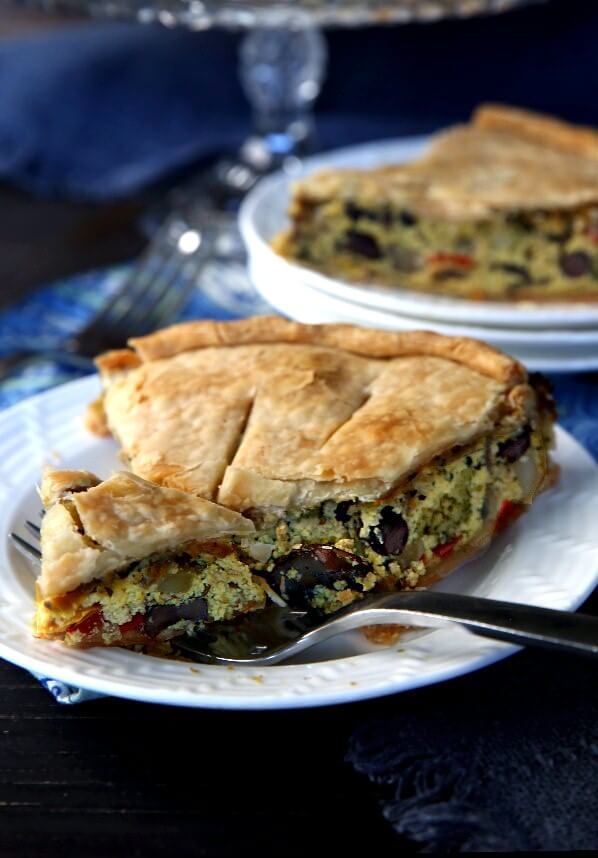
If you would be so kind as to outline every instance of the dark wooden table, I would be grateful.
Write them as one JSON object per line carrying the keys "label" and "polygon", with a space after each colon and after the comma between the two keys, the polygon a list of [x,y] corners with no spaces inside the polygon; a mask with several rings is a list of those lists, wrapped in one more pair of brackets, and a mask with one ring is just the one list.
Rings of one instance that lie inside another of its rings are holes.
{"label": "dark wooden table", "polygon": [[396,849],[396,839],[377,810],[374,791],[343,762],[348,732],[371,705],[292,713],[234,713],[174,709],[115,700],[102,700],[74,707],[59,706],[27,673],[0,662],[1,720],[0,767],[0,849],[5,856],[84,855],[95,856],[212,855],[306,856],[318,847],[332,850],[330,854],[365,854],[374,847]]}
{"label": "dark wooden table", "polygon": [[262,856],[266,858],[303,858],[310,855],[346,855],[415,854],[416,848],[400,839],[383,817],[378,803],[391,793],[385,785],[374,786],[344,761],[350,736],[362,723],[389,713],[457,720],[482,701],[502,701],[511,694],[507,712],[521,715],[512,682],[532,673],[540,698],[544,693],[549,711],[573,705],[580,689],[579,666],[573,658],[531,651],[451,682],[378,700],[316,710],[247,713],[167,708],[107,698],[74,706],[61,706],[27,673],[0,660],[0,853],[4,856],[60,856],[85,855],[91,858],[148,858],[152,856]]}

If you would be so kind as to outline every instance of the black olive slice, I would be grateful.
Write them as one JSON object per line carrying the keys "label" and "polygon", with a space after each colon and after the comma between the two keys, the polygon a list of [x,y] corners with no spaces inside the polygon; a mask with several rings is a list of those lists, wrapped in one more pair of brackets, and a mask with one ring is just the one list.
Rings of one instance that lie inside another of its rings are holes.
{"label": "black olive slice", "polygon": [[530,444],[530,427],[526,426],[521,432],[509,439],[498,444],[498,456],[508,463],[511,464],[521,458],[529,448]]}
{"label": "black olive slice", "polygon": [[208,608],[206,599],[198,597],[179,605],[160,605],[152,607],[147,613],[145,623],[145,630],[150,637],[154,637],[166,628],[181,620],[186,620],[199,621],[208,619]]}
{"label": "black olive slice", "polygon": [[311,545],[291,550],[287,555],[276,560],[270,575],[273,587],[291,607],[302,608],[309,608],[314,589],[318,585],[329,588],[342,581],[352,590],[362,591],[364,587],[355,579],[369,573],[370,567],[354,555],[331,546]]}
{"label": "black olive slice", "polygon": [[414,214],[407,210],[402,210],[399,215],[399,219],[402,225],[407,226],[413,226],[417,224],[418,218]]}
{"label": "black olive slice", "polygon": [[583,251],[576,251],[561,255],[559,262],[562,272],[567,276],[571,278],[579,277],[589,273],[591,269],[591,256]]}
{"label": "black olive slice", "polygon": [[368,218],[368,211],[364,209],[356,204],[352,202],[348,202],[345,206],[345,213],[348,218],[354,221],[364,218]]}
{"label": "black olive slice", "polygon": [[370,546],[378,553],[385,556],[401,554],[409,538],[409,527],[401,514],[396,512],[390,507],[384,507],[381,512],[379,523],[376,528],[370,528],[368,539]]}
{"label": "black olive slice", "polygon": [[490,265],[491,270],[501,271],[507,274],[511,274],[517,277],[520,282],[516,285],[528,285],[532,284],[533,280],[528,269],[524,266],[512,263],[494,263]]}
{"label": "black olive slice", "polygon": [[366,233],[360,232],[356,230],[348,230],[345,236],[343,247],[358,255],[372,260],[378,259],[382,256],[378,243],[374,237]]}
{"label": "black olive slice", "polygon": [[372,222],[379,223],[389,226],[393,223],[393,213],[386,207],[374,210],[364,208],[352,202],[348,202],[345,206],[345,211],[346,215],[350,220],[355,221],[362,219],[368,220]]}
{"label": "black olive slice", "polygon": [[338,503],[335,510],[335,517],[337,521],[344,523],[348,522],[350,519],[349,509],[353,503],[352,499]]}

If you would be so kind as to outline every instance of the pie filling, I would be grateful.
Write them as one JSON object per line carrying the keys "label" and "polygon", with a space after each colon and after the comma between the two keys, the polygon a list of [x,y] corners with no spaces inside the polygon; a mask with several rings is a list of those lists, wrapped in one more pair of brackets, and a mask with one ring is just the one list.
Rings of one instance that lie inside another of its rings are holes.
{"label": "pie filling", "polygon": [[498,213],[489,221],[444,221],[422,218],[407,210],[395,210],[389,206],[377,207],[336,199],[315,205],[307,199],[294,201],[293,230],[275,241],[275,246],[284,255],[301,261],[328,274],[356,281],[375,282],[418,290],[479,299],[555,298],[574,295],[598,297],[598,207],[586,206],[571,210]]}
{"label": "pie filling", "polygon": [[186,543],[177,552],[149,557],[98,581],[91,582],[66,595],[45,599],[38,603],[36,618],[36,631],[44,637],[58,637],[75,646],[157,644],[213,622],[228,620],[247,612],[264,606],[266,597],[264,586],[237,553],[237,547],[229,542],[215,540],[202,543],[196,542]]}
{"label": "pie filling", "polygon": [[522,513],[548,478],[545,440],[539,430],[526,425],[492,434],[437,458],[406,480],[390,497],[370,503],[357,500],[327,501],[315,508],[251,514],[258,530],[254,536],[189,542],[170,553],[148,557],[67,594],[39,601],[35,627],[39,636],[59,638],[74,646],[144,646],[149,650],[169,649],[166,641],[264,607],[271,600],[279,604],[281,600],[297,608],[330,613],[377,589],[405,589],[427,584],[484,547],[494,533]]}

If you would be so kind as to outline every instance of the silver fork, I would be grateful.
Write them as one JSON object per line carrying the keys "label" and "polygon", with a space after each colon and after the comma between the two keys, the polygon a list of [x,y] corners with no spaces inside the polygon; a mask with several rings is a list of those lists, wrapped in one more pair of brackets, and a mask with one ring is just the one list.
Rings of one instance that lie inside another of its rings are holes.
{"label": "silver fork", "polygon": [[[236,622],[214,624],[208,631],[170,641],[185,656],[201,662],[222,665],[243,665],[264,666],[277,664],[343,632],[369,625],[388,624],[433,628],[456,624],[477,635],[516,644],[559,649],[577,654],[598,656],[598,617],[485,598],[427,590],[371,594],[343,609],[331,617],[322,617],[308,611],[298,611],[291,608],[274,606],[246,615]],[[41,555],[38,548],[12,532],[11,537],[19,550],[38,561]],[[39,536],[39,527],[29,520],[25,525],[34,537]]]}
{"label": "silver fork", "polygon": [[38,342],[0,359],[0,380],[21,361],[36,356],[44,356],[89,370],[93,358],[104,351],[125,346],[128,338],[150,332],[174,319],[186,301],[208,256],[212,237],[210,229],[197,226],[191,227],[176,213],[168,217],[117,291],[112,295],[89,323],[75,335],[64,340],[49,340],[43,338]]}

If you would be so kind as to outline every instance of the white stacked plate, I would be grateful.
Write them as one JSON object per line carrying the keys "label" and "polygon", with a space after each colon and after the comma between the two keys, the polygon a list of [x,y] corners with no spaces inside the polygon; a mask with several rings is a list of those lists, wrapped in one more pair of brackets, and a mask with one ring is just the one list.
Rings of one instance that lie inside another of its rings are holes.
{"label": "white stacked plate", "polygon": [[422,328],[447,334],[477,337],[491,343],[525,362],[529,368],[547,371],[585,371],[598,369],[598,303],[547,304],[528,302],[509,303],[479,302],[441,296],[419,294],[405,289],[353,284],[326,276],[280,257],[270,247],[271,238],[288,225],[287,213],[292,182],[301,176],[323,167],[349,167],[368,168],[384,164],[404,162],[417,156],[426,147],[426,138],[413,138],[408,140],[379,142],[339,150],[306,160],[301,170],[293,175],[277,173],[259,182],[245,200],[240,213],[240,227],[248,249],[250,274],[258,292],[276,310],[301,322],[347,322],[395,330]]}

